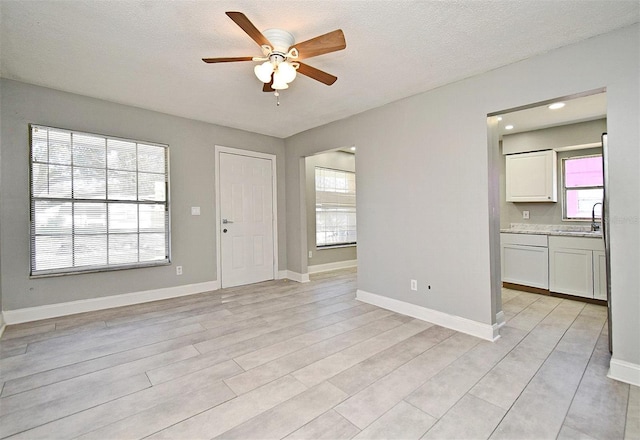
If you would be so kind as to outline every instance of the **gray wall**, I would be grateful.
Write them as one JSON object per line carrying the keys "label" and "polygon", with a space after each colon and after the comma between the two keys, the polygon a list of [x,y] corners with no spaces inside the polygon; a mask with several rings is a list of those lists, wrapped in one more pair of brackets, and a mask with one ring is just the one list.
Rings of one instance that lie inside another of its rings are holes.
{"label": "gray wall", "polygon": [[[558,202],[552,203],[543,202],[539,203],[518,203],[506,202],[505,192],[506,172],[505,156],[500,157],[501,187],[501,228],[510,228],[510,223],[582,225],[587,224],[583,221],[562,221],[563,206],[562,193],[562,159],[569,157],[602,154],[602,148],[589,148],[579,150],[563,151],[557,152],[557,172]],[[585,123],[573,124],[541,130],[519,133],[503,137],[502,146],[502,153],[507,147],[516,152],[516,146],[522,147],[518,151],[533,151],[530,146],[534,145],[546,149],[600,142],[602,133],[607,131],[606,126],[606,120],[599,120]],[[521,217],[524,210],[530,211],[530,217],[527,221]]]}
{"label": "gray wall", "polygon": [[[487,324],[495,322],[498,292],[490,276],[497,273],[490,249],[496,250],[499,236],[494,218],[501,208],[488,189],[499,176],[499,166],[493,163],[498,152],[488,151],[487,114],[603,87],[607,88],[611,180],[610,188],[613,338],[614,358],[640,365],[640,347],[637,337],[640,332],[640,281],[638,276],[640,240],[639,119],[639,29],[636,25],[559,49],[366,112],[286,139],[287,159],[287,226],[292,232],[307,228],[300,215],[301,189],[301,158],[326,149],[326,145],[356,145],[358,149],[358,288],[363,290]],[[306,270],[306,240],[295,243],[295,237],[288,244],[289,269]],[[410,278],[418,279],[420,290],[412,293],[409,283]],[[429,292],[423,289],[428,283],[433,287]]]}
{"label": "gray wall", "polygon": [[[278,185],[278,208],[279,266],[286,269],[286,252],[285,153],[283,140],[90,98],[3,79],[0,85],[2,96],[1,110],[2,130],[0,139],[2,152],[1,176],[2,206],[0,213],[0,231],[2,307],[7,310],[211,281],[217,280],[216,267],[214,165],[214,146],[220,145],[276,154]],[[28,123],[38,124],[169,144],[170,152],[172,265],[159,267],[34,279],[29,279],[29,158]],[[201,206],[201,216],[190,216],[190,206]],[[176,277],[174,265],[183,265],[184,274]]]}
{"label": "gray wall", "polygon": [[307,249],[313,253],[313,257],[306,262],[309,266],[353,260],[357,259],[357,251],[355,246],[339,248],[325,249],[317,250],[315,232],[316,227],[315,206],[315,166],[355,172],[355,155],[349,153],[338,151],[333,151],[310,156],[305,159],[306,175],[306,207],[307,229]]}
{"label": "gray wall", "polygon": [[[557,181],[558,201],[554,203],[542,202],[520,202],[516,203],[510,202],[506,202],[506,197],[501,199],[501,203],[504,207],[501,212],[505,214],[501,221],[501,228],[509,228],[511,223],[536,224],[573,225],[585,225],[590,224],[590,220],[586,221],[570,221],[562,219],[563,207],[563,199],[562,180],[561,176],[562,170],[562,159],[569,157],[602,154],[602,148],[593,148],[588,149],[560,152],[557,153],[557,169],[558,177]],[[502,167],[501,172],[501,180],[503,186],[506,183],[504,155],[501,162]],[[531,217],[527,220],[522,218],[522,212],[526,210],[529,211]]]}

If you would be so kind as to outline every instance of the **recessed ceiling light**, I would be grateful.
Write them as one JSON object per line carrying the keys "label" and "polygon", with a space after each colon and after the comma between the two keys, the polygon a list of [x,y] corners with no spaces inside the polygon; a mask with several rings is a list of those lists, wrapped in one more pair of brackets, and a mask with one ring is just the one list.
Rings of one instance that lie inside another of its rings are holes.
{"label": "recessed ceiling light", "polygon": [[497,119],[497,121],[502,121],[502,117],[500,116],[498,116]]}
{"label": "recessed ceiling light", "polygon": [[351,146],[353,147],[350,147],[351,152],[352,151],[356,151],[356,147],[355,146]]}
{"label": "recessed ceiling light", "polygon": [[515,127],[512,125],[506,125],[504,128],[507,130],[511,130]]}
{"label": "recessed ceiling light", "polygon": [[562,108],[566,105],[565,104],[564,102],[555,102],[557,103],[553,103],[547,107],[550,109],[553,110]]}

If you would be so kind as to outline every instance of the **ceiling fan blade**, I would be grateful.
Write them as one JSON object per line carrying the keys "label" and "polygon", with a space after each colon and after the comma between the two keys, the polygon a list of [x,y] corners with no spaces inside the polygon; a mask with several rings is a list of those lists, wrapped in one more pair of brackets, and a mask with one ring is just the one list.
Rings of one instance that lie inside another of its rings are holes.
{"label": "ceiling fan blade", "polygon": [[299,62],[299,67],[297,70],[297,72],[304,75],[323,83],[327,85],[332,85],[338,78],[328,73],[303,63]]}
{"label": "ceiling fan blade", "polygon": [[272,83],[264,83],[262,91],[265,92],[273,92],[276,90],[272,88]]}
{"label": "ceiling fan blade", "polygon": [[265,92],[273,92],[276,90],[272,88],[273,80],[273,73],[271,76],[271,80],[269,83],[265,83],[264,82],[262,91]]}
{"label": "ceiling fan blade", "polygon": [[239,12],[226,12],[226,15],[230,18],[254,40],[260,46],[264,45],[273,46],[267,39],[251,22],[243,13]]}
{"label": "ceiling fan blade", "polygon": [[252,61],[254,57],[222,57],[220,58],[203,58],[202,60],[206,63],[223,63],[227,62],[248,61]]}
{"label": "ceiling fan blade", "polygon": [[328,33],[294,45],[294,47],[299,51],[299,59],[305,59],[332,52],[342,50],[346,48],[346,41],[342,30],[339,29]]}

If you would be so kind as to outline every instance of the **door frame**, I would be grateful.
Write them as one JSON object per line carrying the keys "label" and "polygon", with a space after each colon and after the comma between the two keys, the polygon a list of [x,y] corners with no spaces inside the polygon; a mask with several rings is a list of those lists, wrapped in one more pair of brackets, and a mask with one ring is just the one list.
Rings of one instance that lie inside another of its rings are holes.
{"label": "door frame", "polygon": [[220,288],[223,287],[221,260],[222,247],[221,238],[221,224],[220,169],[220,154],[225,153],[261,159],[271,160],[272,176],[272,222],[273,244],[273,280],[278,279],[278,243],[277,192],[276,155],[222,146],[220,145],[215,145],[215,201],[216,257],[216,266],[217,280]]}

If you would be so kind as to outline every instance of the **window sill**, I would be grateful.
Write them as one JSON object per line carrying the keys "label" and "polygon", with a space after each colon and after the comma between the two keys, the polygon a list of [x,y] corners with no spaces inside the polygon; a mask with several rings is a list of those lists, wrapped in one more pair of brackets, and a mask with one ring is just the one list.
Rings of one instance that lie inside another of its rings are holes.
{"label": "window sill", "polygon": [[163,260],[161,261],[137,264],[135,265],[122,265],[107,267],[96,267],[79,270],[75,270],[44,272],[34,274],[30,274],[29,278],[33,279],[55,277],[75,275],[116,271],[164,266],[168,266],[172,264],[170,260]]}
{"label": "window sill", "polygon": [[332,245],[317,247],[316,248],[317,251],[321,251],[324,250],[342,248],[357,247],[357,243],[352,243],[350,244],[344,244]]}

